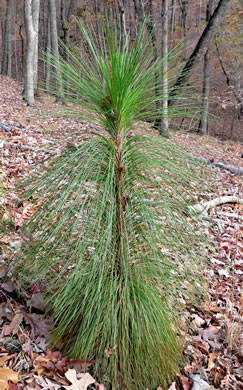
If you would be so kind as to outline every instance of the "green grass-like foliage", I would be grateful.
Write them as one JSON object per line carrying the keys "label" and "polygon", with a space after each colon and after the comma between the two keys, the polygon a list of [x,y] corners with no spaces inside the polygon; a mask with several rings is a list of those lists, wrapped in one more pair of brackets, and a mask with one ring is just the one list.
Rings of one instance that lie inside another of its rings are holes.
{"label": "green grass-like foliage", "polygon": [[[176,374],[181,357],[182,345],[178,333],[179,297],[191,294],[196,272],[195,258],[198,237],[194,233],[195,226],[190,226],[190,219],[183,214],[183,208],[198,184],[192,171],[201,167],[191,161],[185,153],[164,139],[153,136],[138,136],[130,134],[135,122],[145,117],[157,118],[154,74],[161,69],[161,59],[153,63],[153,53],[143,27],[134,43],[128,40],[128,45],[123,47],[115,32],[105,29],[104,46],[101,50],[81,22],[80,29],[89,55],[83,58],[67,47],[70,63],[57,62],[53,56],[51,60],[53,68],[58,69],[69,85],[66,97],[86,108],[105,128],[107,135],[93,138],[74,150],[70,150],[54,160],[46,173],[36,178],[27,196],[33,195],[42,205],[27,227],[33,234],[33,244],[27,248],[28,253],[21,263],[21,273],[35,284],[38,280],[45,286],[48,304],[55,324],[52,336],[52,343],[61,347],[73,358],[95,359],[95,374],[113,389],[152,389],[161,384],[165,389]],[[177,109],[173,106],[172,117]]]}

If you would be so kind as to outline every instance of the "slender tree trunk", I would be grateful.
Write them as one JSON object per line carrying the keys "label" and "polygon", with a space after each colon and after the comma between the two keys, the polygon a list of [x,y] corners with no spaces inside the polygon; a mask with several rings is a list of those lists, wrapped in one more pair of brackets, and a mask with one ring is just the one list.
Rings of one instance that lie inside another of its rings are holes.
{"label": "slender tree trunk", "polygon": [[25,57],[24,76],[24,84],[23,99],[26,100],[27,104],[34,107],[34,97],[35,83],[37,82],[36,77],[36,64],[38,60],[34,58],[37,54],[36,50],[36,46],[38,49],[38,44],[36,45],[36,39],[38,43],[38,31],[34,23],[37,17],[37,12],[39,9],[39,0],[25,0],[25,21],[27,40],[26,53]]}
{"label": "slender tree trunk", "polygon": [[[58,35],[57,28],[57,21],[56,4],[55,0],[49,0],[50,23],[50,24],[52,52],[57,60],[59,58]],[[64,97],[61,73],[57,68],[56,70],[58,75],[57,79],[56,90],[55,95],[56,93],[56,102],[64,102]]]}
{"label": "slender tree trunk", "polygon": [[99,47],[101,50],[102,48],[102,42],[101,29],[99,17],[100,9],[99,2],[98,0],[94,0],[94,10],[96,21],[96,32],[98,37]]}
{"label": "slender tree trunk", "polygon": [[139,24],[143,23],[145,17],[145,13],[143,0],[133,0],[134,2],[134,6],[135,12],[138,18]]}
{"label": "slender tree trunk", "polygon": [[22,31],[24,26],[22,25],[18,25],[19,27],[19,34],[21,41],[21,58],[22,72],[22,76],[24,72],[24,36]]}
{"label": "slender tree trunk", "polygon": [[173,104],[173,99],[177,94],[180,89],[182,89],[190,77],[193,69],[196,66],[206,53],[211,44],[212,40],[215,36],[219,28],[223,23],[225,16],[227,12],[230,8],[233,0],[219,0],[218,6],[216,8],[201,36],[193,52],[187,61],[181,73],[173,87],[170,93],[169,98],[169,104]]}
{"label": "slender tree trunk", "polygon": [[209,49],[204,56],[203,77],[203,81],[202,102],[202,107],[201,118],[199,124],[199,129],[198,131],[200,135],[205,135],[207,134],[208,120],[208,116],[209,102],[208,100],[210,88],[210,62]]}
{"label": "slender tree trunk", "polygon": [[[64,59],[68,64],[69,60],[69,57],[67,51],[67,47],[69,44],[70,21],[72,14],[74,10],[74,0],[70,0],[69,7],[67,7],[67,2],[66,0],[62,0],[61,3],[61,18],[63,34],[63,40],[65,45],[64,50]],[[64,83],[64,89],[67,88],[67,81],[65,78]]]}
{"label": "slender tree trunk", "polygon": [[6,0],[6,12],[4,29],[3,42],[3,51],[2,64],[2,68],[1,70],[2,74],[11,77],[12,57],[12,43],[11,45],[12,37],[12,27],[11,29],[12,23],[11,19],[12,17],[12,0]]}
{"label": "slender tree trunk", "polygon": [[[205,135],[207,134],[208,124],[208,118],[209,102],[208,97],[209,99],[210,83],[210,58],[209,49],[208,49],[204,57],[203,76],[203,81],[202,102],[202,109],[201,116],[199,124],[199,128],[198,131],[200,135]],[[209,0],[207,6],[206,21],[209,22],[212,12],[212,0]]]}
{"label": "slender tree trunk", "polygon": [[[146,5],[146,9],[142,8],[144,14],[145,10],[147,15],[147,19],[146,24],[148,32],[150,36],[153,48],[153,53],[154,61],[156,62],[158,58],[158,52],[156,43],[155,24],[155,19],[152,0],[149,0]],[[155,85],[156,104],[158,111],[160,110],[161,106],[161,104],[159,100],[160,91],[158,86],[159,82],[159,78],[160,76],[157,71],[154,75]],[[161,116],[155,119],[154,128],[158,129],[161,134],[162,131],[161,125],[162,121]]]}
{"label": "slender tree trunk", "polygon": [[121,29],[122,33],[122,43],[124,47],[127,43],[127,33],[126,20],[125,9],[126,3],[125,5],[125,0],[118,0],[118,6],[120,18]]}
{"label": "slender tree trunk", "polygon": [[162,83],[162,91],[163,95],[162,108],[162,114],[161,125],[159,130],[161,135],[169,137],[168,136],[168,0],[162,0],[162,10],[161,14],[162,20],[162,56],[164,60],[163,64],[162,73],[163,80]]}
{"label": "slender tree trunk", "polygon": [[173,33],[175,30],[175,21],[176,5],[176,0],[172,0],[171,9],[170,27],[170,31]]}
{"label": "slender tree trunk", "polygon": [[187,20],[188,4],[188,0],[182,0],[181,10],[182,14],[182,20],[183,34],[184,52],[184,57],[186,61],[187,55]]}
{"label": "slender tree trunk", "polygon": [[34,69],[34,94],[37,95],[38,75],[38,57],[39,59],[38,50],[38,42],[39,22],[40,4],[40,0],[36,1],[32,1],[33,11],[32,10],[33,20],[33,27],[35,31],[34,53],[34,61],[33,65]]}
{"label": "slender tree trunk", "polygon": [[51,43],[51,30],[50,23],[50,19],[48,16],[47,23],[47,32],[46,51],[46,55],[47,61],[45,65],[45,87],[48,92],[50,89],[50,74],[51,70],[50,61]]}
{"label": "slender tree trunk", "polygon": [[[75,4],[74,0],[70,0],[69,8],[68,6],[67,8],[67,1],[65,0],[61,0],[61,18],[63,34],[64,34],[63,40],[66,46],[69,42],[70,20],[72,14],[74,10],[74,6]],[[65,55],[66,57],[66,52]]]}

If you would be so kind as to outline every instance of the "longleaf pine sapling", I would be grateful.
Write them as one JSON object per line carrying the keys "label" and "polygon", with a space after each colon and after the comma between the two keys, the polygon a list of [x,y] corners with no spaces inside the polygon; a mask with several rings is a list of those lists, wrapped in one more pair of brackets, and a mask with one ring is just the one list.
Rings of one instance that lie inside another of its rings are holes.
{"label": "longleaf pine sapling", "polygon": [[[154,60],[153,49],[145,28],[141,28],[135,40],[128,36],[125,46],[118,31],[104,27],[103,48],[98,44],[92,32],[87,29],[82,22],[78,22],[86,55],[79,52],[76,47],[64,47],[70,61],[58,60],[49,53],[48,58],[53,69],[53,77],[65,78],[65,99],[80,105],[86,111],[93,122],[101,124],[105,131],[104,135],[95,137],[55,158],[46,172],[37,174],[26,196],[33,196],[41,206],[28,225],[28,229],[32,232],[34,243],[26,247],[26,255],[20,263],[19,269],[25,282],[40,282],[46,290],[46,301],[54,322],[51,344],[62,348],[69,357],[95,360],[93,374],[110,389],[155,389],[159,384],[166,389],[176,375],[181,361],[182,341],[179,336],[181,304],[179,298],[193,294],[194,282],[197,272],[197,258],[198,238],[189,218],[183,212],[184,206],[196,190],[199,181],[194,173],[202,168],[184,152],[169,141],[155,135],[139,136],[133,132],[137,122],[147,117],[154,120],[160,115],[156,101],[164,99],[161,89],[163,75],[155,80],[154,74],[161,74],[163,59]],[[182,108],[174,105],[168,111],[169,119],[183,114]],[[167,59],[173,66],[177,55],[177,50],[172,50]],[[184,115],[189,115],[187,106]]]}

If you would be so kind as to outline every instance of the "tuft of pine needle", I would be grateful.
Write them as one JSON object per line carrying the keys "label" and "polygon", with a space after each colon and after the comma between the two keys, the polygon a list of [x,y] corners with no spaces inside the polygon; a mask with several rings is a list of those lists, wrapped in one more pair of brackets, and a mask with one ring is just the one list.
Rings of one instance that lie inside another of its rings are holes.
{"label": "tuft of pine needle", "polygon": [[[156,84],[154,75],[161,70],[162,59],[154,62],[152,49],[143,26],[134,43],[129,39],[124,47],[118,32],[107,27],[104,31],[103,49],[99,48],[91,33],[79,22],[80,30],[89,55],[83,57],[75,50],[67,48],[69,63],[63,60],[57,61],[53,55],[48,56],[57,78],[61,75],[68,87],[65,91],[65,97],[86,109],[94,120],[102,124],[106,131],[106,135],[93,138],[74,150],[70,150],[54,160],[48,171],[32,179],[33,183],[25,196],[33,196],[41,207],[27,226],[33,237],[33,243],[25,248],[25,254],[17,269],[26,283],[41,282],[45,288],[47,305],[54,321],[51,344],[61,346],[70,357],[96,360],[94,370],[97,376],[113,389],[129,389],[156,388],[160,383],[165,389],[175,376],[181,361],[183,339],[179,338],[180,328],[181,297],[193,297],[200,258],[199,236],[195,232],[195,222],[184,214],[183,209],[199,185],[198,172],[202,172],[201,165],[169,141],[155,136],[136,136],[130,134],[136,122],[146,117],[157,119],[159,113],[155,100],[164,98],[162,94],[155,93]],[[183,112],[174,106],[169,113],[171,118]],[[176,55],[176,51],[172,51],[169,56],[172,62]]]}

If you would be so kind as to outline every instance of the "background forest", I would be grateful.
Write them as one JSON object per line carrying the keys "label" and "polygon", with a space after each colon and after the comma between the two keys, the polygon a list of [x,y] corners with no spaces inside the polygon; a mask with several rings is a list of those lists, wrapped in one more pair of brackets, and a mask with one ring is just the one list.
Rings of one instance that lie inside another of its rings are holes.
{"label": "background forest", "polygon": [[[163,1],[143,0],[94,0],[88,1],[82,0],[70,0],[50,1],[46,0],[26,1],[30,5],[29,16],[24,17],[24,0],[1,0],[0,5],[0,19],[1,27],[0,32],[1,48],[1,74],[9,76],[21,81],[28,76],[31,71],[28,67],[27,41],[29,34],[33,33],[34,47],[34,68],[36,73],[38,65],[38,78],[35,74],[35,94],[40,80],[44,77],[47,83],[50,76],[49,67],[44,65],[40,59],[40,54],[51,48],[57,55],[57,36],[66,43],[72,41],[82,49],[82,42],[73,16],[78,16],[84,21],[91,24],[96,31],[97,39],[101,42],[101,26],[106,12],[110,19],[123,26],[125,36],[129,30],[131,37],[135,37],[140,23],[146,18],[147,26],[151,33],[152,41],[164,42],[156,48],[154,55],[160,56],[166,53],[167,45],[169,49],[175,46],[179,42],[183,41],[183,50],[178,61],[177,76],[192,53],[204,31],[209,20],[219,2],[215,0],[167,0]],[[193,86],[192,90],[199,106],[201,105],[201,116],[198,121],[192,121],[191,127],[203,134],[215,135],[223,139],[242,140],[242,53],[240,48],[242,25],[242,12],[239,0],[233,0],[232,6],[226,5],[230,9],[226,17],[222,19],[205,55],[201,57],[190,79],[187,83],[189,87]],[[208,109],[211,116],[208,122]]]}

